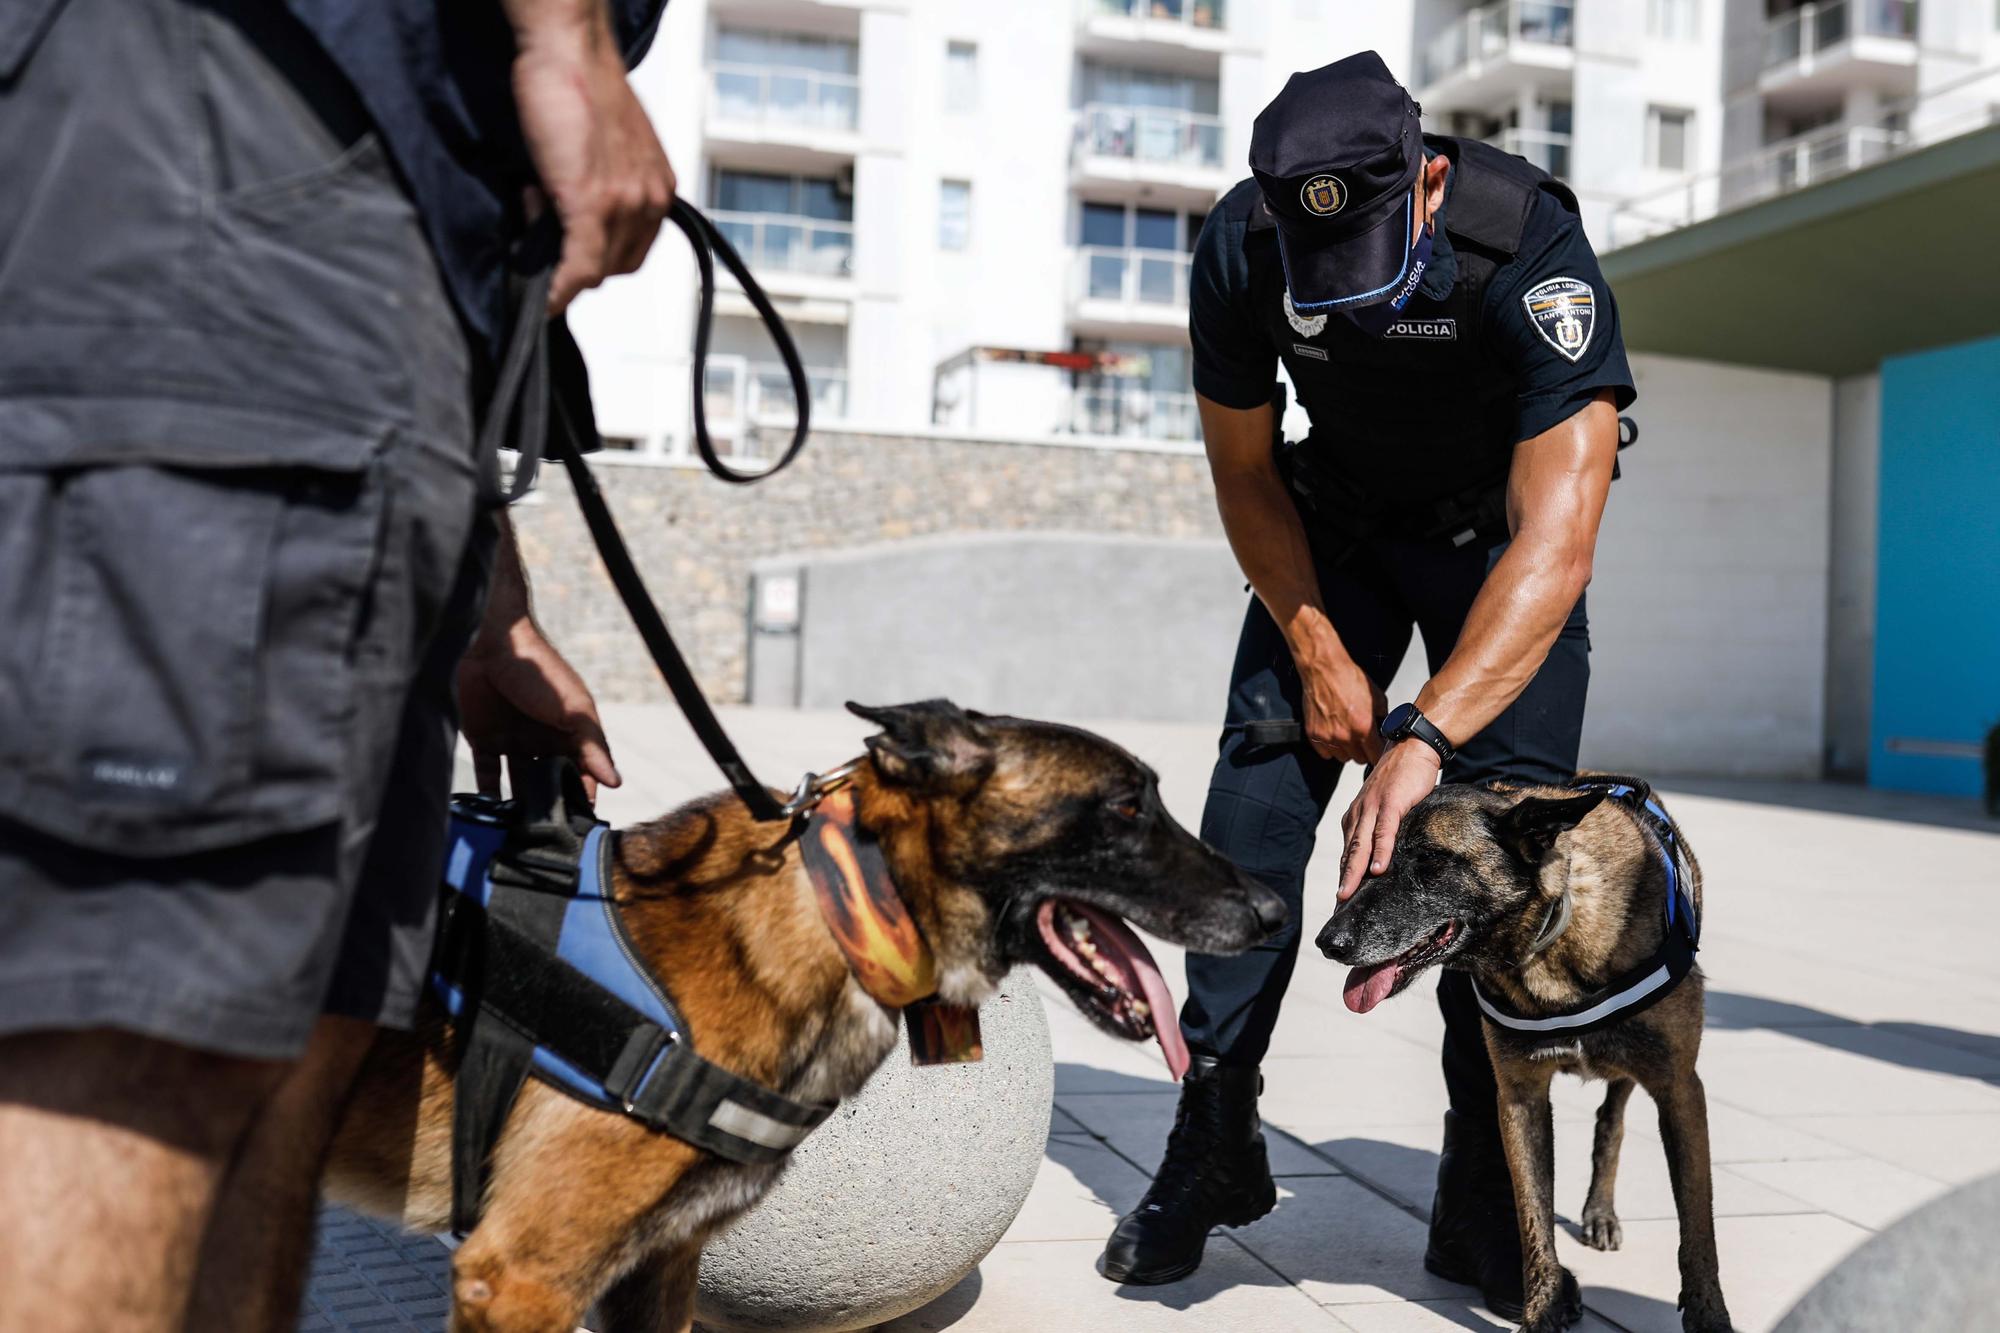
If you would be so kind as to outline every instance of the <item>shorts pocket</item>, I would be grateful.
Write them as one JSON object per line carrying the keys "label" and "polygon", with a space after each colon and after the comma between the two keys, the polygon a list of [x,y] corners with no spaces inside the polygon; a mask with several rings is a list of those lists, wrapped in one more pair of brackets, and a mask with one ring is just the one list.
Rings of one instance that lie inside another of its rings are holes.
{"label": "shorts pocket", "polygon": [[0,8],[0,83],[10,82],[17,78],[54,21],[65,0],[21,0]]}
{"label": "shorts pocket", "polygon": [[39,548],[0,568],[0,605],[19,630],[0,651],[0,713],[17,722],[0,741],[0,812],[72,843],[130,855],[172,855],[226,846],[334,822],[344,815],[348,738],[356,707],[355,646],[377,562],[384,498],[371,451],[357,445],[353,467],[197,467],[139,462],[0,474],[0,521],[40,536]]}

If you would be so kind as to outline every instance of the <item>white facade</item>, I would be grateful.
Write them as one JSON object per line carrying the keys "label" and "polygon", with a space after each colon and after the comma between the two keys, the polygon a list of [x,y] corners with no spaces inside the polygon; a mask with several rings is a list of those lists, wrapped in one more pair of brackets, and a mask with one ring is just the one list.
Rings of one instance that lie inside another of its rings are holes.
{"label": "white facade", "polygon": [[[1245,171],[1251,120],[1290,74],[1372,46],[1423,103],[1428,128],[1491,138],[1569,180],[1600,250],[1874,160],[1904,145],[1984,125],[2000,89],[1980,74],[2000,60],[1992,0],[1501,0],[1022,0],[673,0],[652,53],[634,76],[688,195],[725,226],[788,318],[812,375],[817,421],[884,429],[960,428],[993,437],[1140,436],[1156,447],[1191,447],[1196,436],[1185,334],[1187,251],[1207,207]],[[670,229],[643,273],[580,301],[573,320],[590,356],[603,431],[645,456],[687,456],[694,269]],[[783,423],[790,399],[775,353],[725,280],[705,395],[714,434],[755,453],[753,425]],[[976,352],[1097,354],[1090,371],[1000,359]]]}

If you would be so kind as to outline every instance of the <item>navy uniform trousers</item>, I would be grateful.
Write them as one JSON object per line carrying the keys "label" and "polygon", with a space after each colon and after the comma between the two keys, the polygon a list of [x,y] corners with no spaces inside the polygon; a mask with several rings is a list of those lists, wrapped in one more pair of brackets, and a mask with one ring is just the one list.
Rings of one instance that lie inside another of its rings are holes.
{"label": "navy uniform trousers", "polygon": [[[1283,932],[1246,953],[1228,957],[1188,954],[1188,995],[1181,1021],[1191,1050],[1233,1065],[1257,1065],[1264,1057],[1304,934],[1316,934],[1319,922],[1302,922],[1303,877],[1342,764],[1319,757],[1307,744],[1272,746],[1246,743],[1241,723],[1305,718],[1299,677],[1280,631],[1254,595],[1239,640],[1228,699],[1227,722],[1202,821],[1201,837],[1286,898],[1291,913]],[[1432,673],[1448,658],[1486,574],[1505,548],[1477,541],[1456,549],[1441,541],[1381,538],[1365,542],[1335,564],[1321,560],[1317,571],[1323,604],[1350,657],[1380,686],[1387,689],[1416,631],[1421,632]],[[1540,670],[1520,697],[1479,735],[1462,741],[1442,780],[1566,783],[1575,772],[1589,672],[1585,603],[1580,598]],[[1443,1064],[1452,1107],[1487,1124],[1495,1123],[1497,1093],[1469,980],[1463,973],[1442,972],[1437,996],[1447,1025]]]}

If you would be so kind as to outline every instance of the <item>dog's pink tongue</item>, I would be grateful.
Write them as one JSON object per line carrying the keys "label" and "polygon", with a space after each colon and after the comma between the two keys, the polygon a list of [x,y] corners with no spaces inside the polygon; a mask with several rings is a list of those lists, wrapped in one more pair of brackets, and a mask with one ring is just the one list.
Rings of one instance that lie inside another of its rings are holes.
{"label": "dog's pink tongue", "polygon": [[1395,960],[1373,964],[1355,967],[1350,971],[1343,990],[1343,1001],[1351,1011],[1361,1014],[1367,1013],[1387,998],[1393,989],[1401,971]]}
{"label": "dog's pink tongue", "polygon": [[1111,954],[1113,962],[1121,966],[1128,976],[1134,977],[1152,1014],[1154,1033],[1173,1078],[1180,1081],[1192,1060],[1178,1023],[1178,1007],[1155,961],[1145,945],[1123,920],[1115,916],[1072,901],[1069,905],[1089,921],[1092,936],[1100,949]]}

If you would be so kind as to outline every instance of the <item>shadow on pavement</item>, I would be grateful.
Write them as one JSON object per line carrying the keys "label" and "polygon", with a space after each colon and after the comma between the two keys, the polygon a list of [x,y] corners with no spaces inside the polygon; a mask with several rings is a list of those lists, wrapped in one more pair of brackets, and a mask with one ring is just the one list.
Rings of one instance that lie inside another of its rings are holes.
{"label": "shadow on pavement", "polygon": [[[1248,1231],[1219,1230],[1212,1235],[1202,1270],[1182,1282],[1153,1287],[1119,1286],[1120,1299],[1156,1304],[1178,1311],[1190,1310],[1231,1286],[1325,1285],[1375,1287],[1382,1301],[1422,1301],[1427,1313],[1454,1326],[1477,1330],[1510,1329],[1513,1325],[1487,1312],[1471,1289],[1444,1284],[1421,1268],[1422,1242],[1408,1243],[1407,1229],[1428,1227],[1428,1200],[1436,1177],[1438,1153],[1431,1150],[1356,1135],[1311,1144],[1267,1123],[1266,1138],[1281,1134],[1337,1168],[1342,1175],[1297,1180],[1344,1181],[1384,1203],[1411,1221],[1380,1220],[1405,1233],[1408,1259],[1384,1264],[1382,1248],[1342,1235],[1339,1216],[1330,1217],[1301,1197],[1280,1200],[1277,1210]],[[1114,1213],[1134,1198],[1130,1177],[1117,1158],[1148,1174],[1155,1162],[1135,1162],[1114,1147],[1111,1154],[1074,1153],[1058,1159]],[[1057,1064],[1058,1077],[1089,1075],[1093,1093],[1161,1093],[1161,1084],[1084,1065]],[[1644,1326],[1679,1326],[1679,1316],[1671,1304],[1623,1290],[1618,1292],[1621,1321],[1642,1312]],[[1281,1194],[1294,1181],[1280,1175]],[[1590,1306],[1593,1290],[1586,1284],[1585,1301]],[[1337,1315],[1340,1305],[1326,1307]]]}
{"label": "shadow on pavement", "polygon": [[1930,1023],[1897,1021],[1861,1022],[1796,1003],[1712,989],[1707,992],[1707,1026],[1721,1030],[1781,1029],[1788,1036],[1915,1070],[1972,1078],[2000,1085],[2000,1036],[1956,1029]]}
{"label": "shadow on pavement", "polygon": [[1837,782],[1791,782],[1725,778],[1661,777],[1657,784],[1669,797],[1677,793],[1734,801],[2000,835],[2000,820],[1985,813],[1977,798],[1886,791]]}

